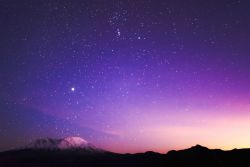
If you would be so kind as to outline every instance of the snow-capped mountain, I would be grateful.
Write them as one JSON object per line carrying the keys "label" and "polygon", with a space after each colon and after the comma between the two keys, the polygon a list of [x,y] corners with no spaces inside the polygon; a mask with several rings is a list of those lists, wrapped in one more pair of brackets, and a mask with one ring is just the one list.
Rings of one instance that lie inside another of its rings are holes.
{"label": "snow-capped mountain", "polygon": [[48,138],[38,139],[32,142],[27,146],[28,148],[37,149],[59,149],[63,150],[68,149],[79,149],[92,150],[96,150],[100,151],[102,150],[95,147],[95,146],[89,143],[85,140],[79,137],[67,137],[63,139],[56,139]]}
{"label": "snow-capped mountain", "polygon": [[89,143],[85,140],[79,137],[68,137],[66,138],[65,138],[59,142],[61,143],[58,144],[58,146],[60,149],[75,148],[83,148],[90,147]]}

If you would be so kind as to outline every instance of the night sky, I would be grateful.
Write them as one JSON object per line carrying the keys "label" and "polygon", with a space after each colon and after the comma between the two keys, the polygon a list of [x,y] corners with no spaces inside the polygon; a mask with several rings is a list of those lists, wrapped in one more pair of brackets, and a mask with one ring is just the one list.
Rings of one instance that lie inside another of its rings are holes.
{"label": "night sky", "polygon": [[117,152],[140,152],[148,150],[163,152],[173,149],[182,149],[198,144],[213,148],[230,149],[235,148],[250,147],[250,1],[244,0],[90,0],[0,0],[0,151],[22,146],[34,139],[46,137],[59,138],[70,136],[79,136],[93,144],[104,149]]}

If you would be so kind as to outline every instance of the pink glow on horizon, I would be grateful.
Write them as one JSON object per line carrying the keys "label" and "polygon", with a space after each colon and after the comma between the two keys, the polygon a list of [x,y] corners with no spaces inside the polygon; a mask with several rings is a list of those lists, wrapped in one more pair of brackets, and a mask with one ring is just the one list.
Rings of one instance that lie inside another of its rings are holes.
{"label": "pink glow on horizon", "polygon": [[[142,118],[137,121],[137,125],[135,120],[129,120],[132,122],[127,122],[129,129],[123,129],[122,133],[119,133],[121,141],[109,145],[105,145],[106,148],[112,151],[124,153],[129,152],[143,152],[151,150],[158,152],[165,153],[170,150],[176,149],[175,150],[188,148],[197,144],[203,145],[210,148],[217,148],[227,150],[237,148],[245,148],[250,147],[250,140],[249,142],[250,134],[249,130],[250,128],[250,115],[246,112],[250,110],[248,105],[238,105],[232,106],[231,110],[221,108],[218,113],[209,111],[194,111],[184,115],[181,112],[169,115],[165,115],[155,112],[152,115],[148,113],[140,117]],[[132,130],[131,127],[135,127]],[[174,122],[170,120],[175,120]]]}

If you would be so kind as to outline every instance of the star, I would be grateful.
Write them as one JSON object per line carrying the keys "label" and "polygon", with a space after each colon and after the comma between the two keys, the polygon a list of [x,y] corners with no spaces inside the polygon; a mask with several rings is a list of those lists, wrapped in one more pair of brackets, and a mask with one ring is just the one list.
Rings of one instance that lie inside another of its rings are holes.
{"label": "star", "polygon": [[71,91],[74,92],[75,90],[74,86],[73,88],[72,86]]}
{"label": "star", "polygon": [[117,32],[117,36],[120,37],[121,33],[118,27]]}

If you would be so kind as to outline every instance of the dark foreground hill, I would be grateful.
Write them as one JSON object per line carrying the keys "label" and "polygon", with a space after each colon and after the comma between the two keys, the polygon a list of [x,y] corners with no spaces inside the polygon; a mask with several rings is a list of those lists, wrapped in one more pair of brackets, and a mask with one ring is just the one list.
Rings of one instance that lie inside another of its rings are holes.
{"label": "dark foreground hill", "polygon": [[27,149],[11,151],[8,151],[0,153],[0,166],[7,167],[145,167],[156,167],[179,166],[211,166],[215,167],[232,166],[250,166],[250,149],[237,149],[229,151],[224,151],[217,149],[212,150],[198,145],[185,150],[175,151],[171,151],[166,154],[161,154],[153,152],[140,153],[136,154],[119,154],[108,152],[96,152],[83,149],[60,150],[32,149]]}

